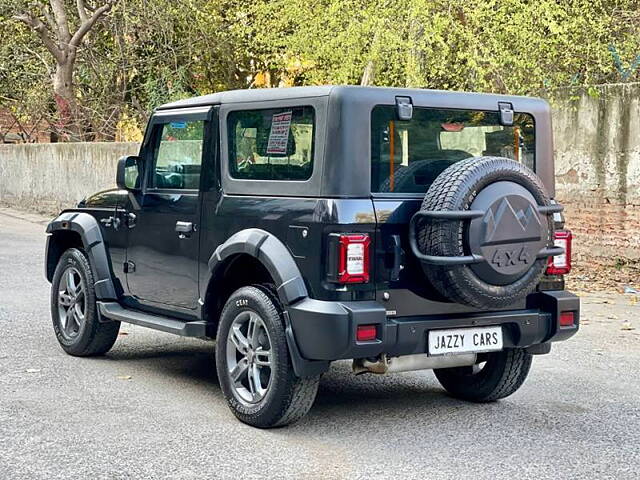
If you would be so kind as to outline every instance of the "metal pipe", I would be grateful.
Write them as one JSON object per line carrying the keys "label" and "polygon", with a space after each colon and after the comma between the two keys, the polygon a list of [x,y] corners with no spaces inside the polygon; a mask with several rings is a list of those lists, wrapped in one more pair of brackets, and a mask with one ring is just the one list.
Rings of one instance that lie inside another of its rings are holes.
{"label": "metal pipe", "polygon": [[426,354],[417,354],[388,358],[385,353],[381,355],[373,361],[368,359],[354,359],[353,364],[353,370],[355,374],[368,373],[374,373],[381,374],[430,369],[449,368],[474,365],[478,356],[474,353],[463,354],[442,356],[429,356]]}

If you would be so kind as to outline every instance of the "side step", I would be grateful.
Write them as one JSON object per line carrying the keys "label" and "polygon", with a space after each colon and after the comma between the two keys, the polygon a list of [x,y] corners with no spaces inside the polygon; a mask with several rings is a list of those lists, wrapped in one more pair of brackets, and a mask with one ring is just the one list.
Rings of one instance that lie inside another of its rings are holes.
{"label": "side step", "polygon": [[165,332],[187,337],[206,337],[206,322],[202,321],[191,321],[187,322],[170,318],[127,309],[116,302],[97,302],[100,315],[109,319],[137,325]]}

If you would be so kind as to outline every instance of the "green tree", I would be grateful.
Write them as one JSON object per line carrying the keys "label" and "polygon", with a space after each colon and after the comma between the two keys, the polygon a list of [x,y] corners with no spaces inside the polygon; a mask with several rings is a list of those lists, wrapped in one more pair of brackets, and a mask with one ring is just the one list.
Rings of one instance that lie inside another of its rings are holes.
{"label": "green tree", "polygon": [[74,71],[78,52],[89,32],[100,19],[109,12],[115,0],[109,0],[98,6],[93,7],[89,6],[82,0],[77,0],[75,6],[77,18],[72,20],[70,6],[62,0],[49,0],[49,2],[25,6],[20,13],[13,16],[14,19],[23,23],[35,33],[54,61],[53,72],[51,76],[53,93],[58,112],[61,129],[68,132],[75,141],[84,139],[83,123],[81,111],[76,100],[74,78]]}
{"label": "green tree", "polygon": [[[274,0],[254,6],[260,21],[248,26],[255,41],[261,46],[262,60],[276,74],[285,72],[288,59],[297,57],[307,68],[298,75],[295,83],[360,83],[366,75],[366,83],[435,88],[501,92],[520,94],[536,93],[545,88],[574,84],[585,84],[620,81],[621,77],[609,50],[609,45],[616,45],[623,52],[619,56],[631,63],[640,51],[640,38],[637,33],[640,22],[640,13],[637,0],[541,0],[534,2],[525,0],[390,0],[379,2],[360,0]],[[626,81],[640,78],[637,69]]]}

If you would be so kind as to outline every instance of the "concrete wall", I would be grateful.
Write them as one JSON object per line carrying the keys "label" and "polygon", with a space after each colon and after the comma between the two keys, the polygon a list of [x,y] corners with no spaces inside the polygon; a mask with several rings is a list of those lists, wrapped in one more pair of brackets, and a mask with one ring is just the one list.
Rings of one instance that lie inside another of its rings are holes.
{"label": "concrete wall", "polygon": [[[614,259],[640,260],[640,84],[599,86],[588,91],[564,90],[553,96],[557,184],[557,198],[566,205],[567,224],[576,234],[575,251],[578,258],[610,263]],[[132,143],[92,143],[77,144],[0,145],[0,203],[52,214],[62,208],[74,205],[86,195],[114,184],[116,161],[121,155],[137,153],[139,146]]]}
{"label": "concrete wall", "polygon": [[121,155],[138,154],[139,144],[133,143],[58,143],[47,144],[0,145],[0,203],[25,209],[51,214],[67,207],[76,205],[86,195],[115,185],[115,176],[117,160]]}
{"label": "concrete wall", "polygon": [[558,199],[565,204],[568,225],[576,235],[577,257],[583,260],[587,257],[608,264],[612,258],[631,260],[640,260],[640,83],[599,86],[588,91],[564,91],[551,101],[554,108],[554,127],[556,162],[556,187]]}

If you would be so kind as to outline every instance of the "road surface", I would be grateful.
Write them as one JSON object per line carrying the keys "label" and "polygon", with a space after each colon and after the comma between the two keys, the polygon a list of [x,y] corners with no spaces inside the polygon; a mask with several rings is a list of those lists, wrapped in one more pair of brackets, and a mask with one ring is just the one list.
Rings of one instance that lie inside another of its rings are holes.
{"label": "road surface", "polygon": [[[225,478],[242,479],[305,478],[536,479],[640,479],[640,305],[621,295],[583,297],[583,326],[576,338],[554,346],[552,354],[534,358],[533,370],[524,386],[511,397],[494,404],[474,405],[448,398],[429,371],[380,376],[352,376],[349,363],[337,363],[321,380],[317,401],[304,421],[287,428],[263,431],[240,424],[225,406],[214,370],[213,343],[186,339],[123,324],[121,335],[111,352],[103,358],[75,358],[65,355],[56,342],[49,317],[49,285],[43,277],[44,226],[40,217],[18,218],[16,211],[0,210],[0,477],[4,479]],[[627,320],[635,330],[624,330]]]}

